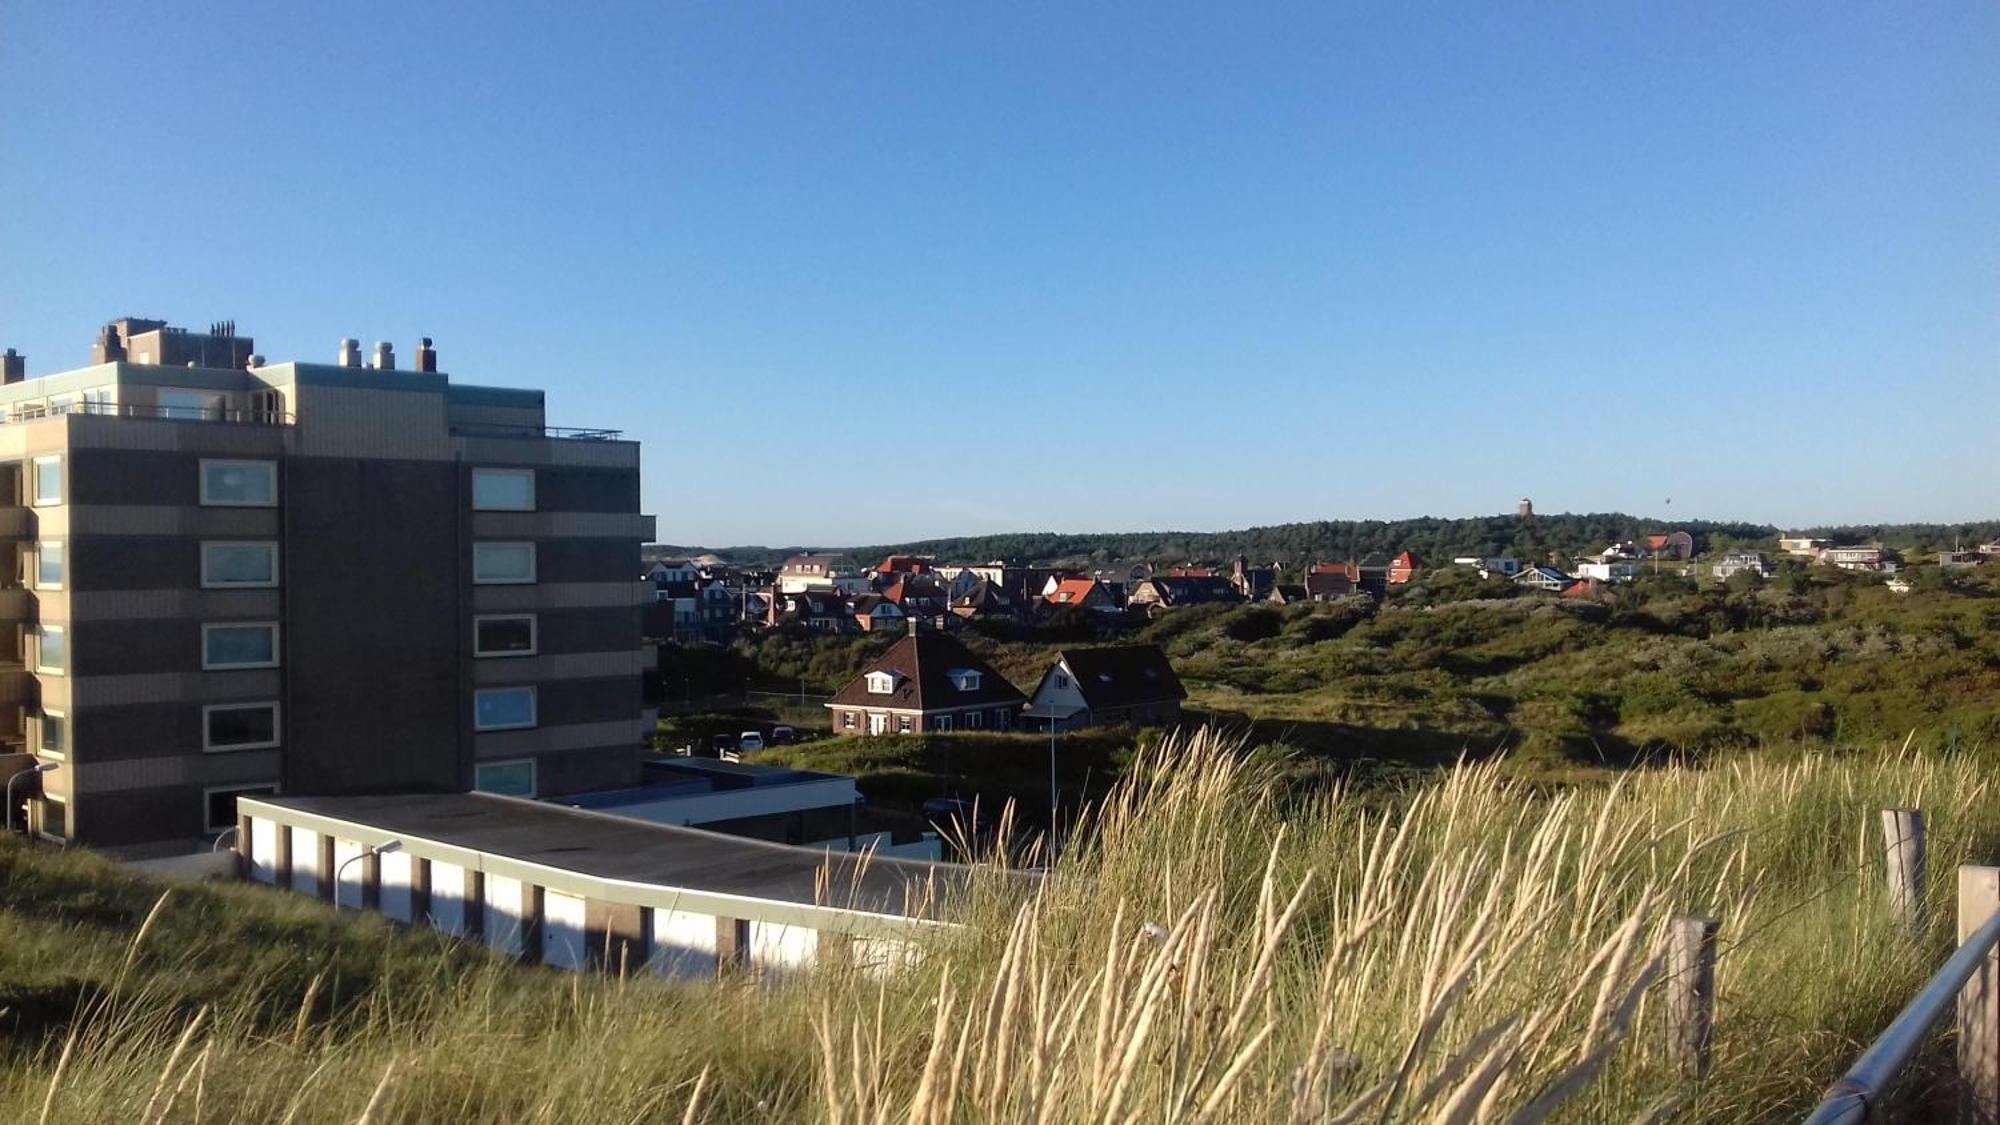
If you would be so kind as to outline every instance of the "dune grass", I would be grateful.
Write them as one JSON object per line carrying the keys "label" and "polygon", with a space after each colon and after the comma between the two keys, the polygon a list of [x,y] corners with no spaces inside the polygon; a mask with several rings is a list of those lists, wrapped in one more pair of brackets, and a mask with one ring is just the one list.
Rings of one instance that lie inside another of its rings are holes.
{"label": "dune grass", "polygon": [[[0,846],[0,1120],[65,1122],[766,1121],[875,1122],[1703,1120],[1761,1122],[1801,1112],[1924,979],[1950,946],[1949,884],[1954,863],[2000,857],[2000,812],[1974,762],[1936,754],[1889,752],[1635,772],[1614,785],[1549,793],[1509,780],[1491,764],[1461,768],[1388,798],[1287,790],[1276,765],[1206,732],[1148,749],[1028,902],[981,882],[957,909],[966,923],[889,981],[837,968],[780,981],[617,980],[514,967],[471,948],[256,886],[158,887],[88,857]],[[1667,917],[1686,910],[1722,920],[1713,1070],[1696,1082],[1663,1050],[1662,941]],[[1925,808],[1931,824],[1933,930],[1913,940],[1889,922],[1875,840],[1875,809],[1909,803]]]}

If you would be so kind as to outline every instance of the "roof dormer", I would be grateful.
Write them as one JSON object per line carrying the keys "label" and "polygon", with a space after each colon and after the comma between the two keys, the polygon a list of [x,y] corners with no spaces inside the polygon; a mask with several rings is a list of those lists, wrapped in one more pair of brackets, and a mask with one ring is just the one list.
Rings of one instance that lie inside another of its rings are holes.
{"label": "roof dormer", "polygon": [[951,681],[960,692],[973,692],[979,689],[982,677],[981,673],[977,670],[961,668],[954,668],[948,674]]}
{"label": "roof dormer", "polygon": [[867,674],[866,679],[867,690],[872,694],[890,694],[895,691],[900,681],[900,677],[895,673],[884,671],[875,671]]}

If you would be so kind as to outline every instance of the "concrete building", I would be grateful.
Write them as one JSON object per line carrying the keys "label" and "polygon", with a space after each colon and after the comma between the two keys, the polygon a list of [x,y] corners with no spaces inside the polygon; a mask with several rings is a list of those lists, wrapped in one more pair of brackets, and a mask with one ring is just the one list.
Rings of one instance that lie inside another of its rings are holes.
{"label": "concrete building", "polygon": [[364,368],[358,342],[341,341],[336,362],[267,364],[229,323],[202,334],[129,318],[105,326],[89,367],[32,378],[10,357],[0,395],[0,509],[0,638],[0,735],[56,767],[26,803],[33,832],[97,846],[183,846],[234,825],[238,796],[483,790],[547,796],[636,783],[642,739],[639,550],[654,528],[639,512],[639,448],[610,431],[563,431],[545,425],[543,391],[453,385],[426,339],[403,368],[385,343]]}

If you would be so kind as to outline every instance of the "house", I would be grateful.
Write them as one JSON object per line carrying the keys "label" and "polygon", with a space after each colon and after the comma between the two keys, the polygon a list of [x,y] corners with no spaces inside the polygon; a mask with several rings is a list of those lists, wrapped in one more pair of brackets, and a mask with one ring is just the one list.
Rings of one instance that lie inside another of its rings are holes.
{"label": "house", "polygon": [[1832,545],[1831,540],[1822,538],[1797,536],[1779,538],[1778,543],[1779,552],[1796,557],[1817,558],[1821,551]]}
{"label": "house", "polygon": [[792,593],[814,588],[829,589],[833,587],[838,560],[836,556],[824,553],[806,552],[788,557],[780,567],[777,580],[780,593]]}
{"label": "house", "polygon": [[902,574],[917,575],[930,574],[934,568],[934,559],[927,556],[890,555],[875,570],[876,575],[895,575]]}
{"label": "house", "polygon": [[1679,560],[1690,560],[1695,553],[1695,543],[1690,533],[1682,531],[1646,535],[1644,542],[1645,552],[1651,556]]}
{"label": "house", "polygon": [[1818,563],[1850,571],[1872,571],[1893,570],[1895,565],[1890,556],[1878,543],[1849,546],[1829,546],[1822,549],[1817,558]]}
{"label": "house", "polygon": [[1333,601],[1353,595],[1356,591],[1354,576],[1345,564],[1322,564],[1316,563],[1308,568],[1303,584],[1307,600],[1318,602]]}
{"label": "house", "polygon": [[1518,586],[1530,589],[1559,593],[1568,588],[1575,580],[1562,572],[1551,567],[1542,565],[1526,567],[1513,578],[1513,582]]}
{"label": "house", "polygon": [[1011,730],[1025,698],[1014,686],[953,637],[934,631],[916,631],[895,644],[827,703],[836,735],[918,734],[959,730]]}
{"label": "house", "polygon": [[1987,555],[1980,551],[1961,551],[1949,550],[1939,552],[1938,565],[1943,569],[1967,569],[1981,565],[1986,561]]}
{"label": "house", "polygon": [[882,595],[870,594],[856,598],[849,605],[856,626],[863,632],[895,632],[904,630],[906,615],[902,606]]}
{"label": "house", "polygon": [[689,559],[661,559],[654,562],[644,577],[652,582],[657,588],[683,584],[690,584],[700,580],[702,576],[700,567]]}
{"label": "house", "polygon": [[1248,600],[1257,600],[1267,595],[1277,582],[1281,570],[1275,566],[1251,568],[1247,556],[1240,556],[1232,563],[1231,583],[1241,597]]}
{"label": "house", "polygon": [[1565,599],[1571,599],[1596,601],[1605,599],[1607,583],[1591,578],[1581,578],[1562,590],[1559,596]]}
{"label": "house", "polygon": [[1578,560],[1575,569],[1577,578],[1606,583],[1629,581],[1638,577],[1642,570],[1642,565],[1636,561],[1603,555],[1592,557],[1587,556]]}
{"label": "house", "polygon": [[1171,574],[1164,577],[1155,577],[1135,584],[1128,600],[1129,607],[1144,607],[1149,610],[1173,608],[1197,604],[1240,602],[1241,598],[1231,580],[1217,575],[1192,576]]}
{"label": "house", "polygon": [[1056,578],[1052,577],[1045,588],[1042,601],[1043,608],[1051,610],[1066,607],[1074,607],[1113,613],[1117,608],[1101,583],[1091,577],[1076,577]]}
{"label": "house", "polygon": [[1726,580],[1738,573],[1751,572],[1762,578],[1769,577],[1772,572],[1766,556],[1761,552],[1727,552],[1711,566],[1711,571],[1717,579]]}
{"label": "house", "polygon": [[1021,615],[1021,603],[997,583],[978,577],[965,593],[952,596],[951,612],[962,619],[991,619],[1018,620]]}
{"label": "house", "polygon": [[921,618],[940,618],[948,611],[948,598],[942,585],[925,576],[908,575],[896,578],[880,590],[880,595],[899,606],[906,616]]}
{"label": "house", "polygon": [[1403,550],[1391,559],[1388,570],[1387,581],[1389,585],[1400,585],[1409,583],[1418,575],[1423,565],[1421,558],[1412,551]]}
{"label": "house", "polygon": [[1356,586],[1378,599],[1383,596],[1389,583],[1391,559],[1379,554],[1365,556],[1359,563],[1349,565],[1349,572]]}
{"label": "house", "polygon": [[1090,726],[1133,725],[1171,725],[1179,722],[1187,693],[1159,645],[1129,645],[1061,651],[1043,676],[1024,715],[1030,725],[1038,729],[1072,730]]}
{"label": "house", "polygon": [[771,597],[765,624],[772,626],[797,626],[816,633],[844,633],[857,631],[858,627],[846,596],[829,589],[813,589],[790,592],[776,592]]}

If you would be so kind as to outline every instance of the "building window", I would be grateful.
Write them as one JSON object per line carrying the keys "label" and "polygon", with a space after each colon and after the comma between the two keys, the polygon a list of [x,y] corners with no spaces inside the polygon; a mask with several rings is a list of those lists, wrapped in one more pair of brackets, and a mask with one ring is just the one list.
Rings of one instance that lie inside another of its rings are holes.
{"label": "building window", "polygon": [[534,543],[516,542],[482,542],[473,544],[473,575],[475,584],[533,584],[536,580],[536,552]]}
{"label": "building window", "polygon": [[1065,690],[1070,686],[1068,676],[1058,673],[1055,677],[1055,687],[1060,690]]}
{"label": "building window", "polygon": [[968,729],[973,730],[977,730],[983,728],[984,714],[976,711],[968,713],[966,717]]}
{"label": "building window", "polygon": [[64,674],[68,671],[66,630],[63,626],[46,625],[36,628],[36,671],[40,673]]}
{"label": "building window", "polygon": [[910,716],[900,716],[898,719],[898,729],[899,733],[911,733],[913,730],[913,722]]}
{"label": "building window", "polygon": [[32,489],[31,498],[32,506],[47,506],[63,504],[65,495],[64,463],[62,456],[42,456],[32,460]]}
{"label": "building window", "polygon": [[39,541],[36,548],[35,588],[46,590],[61,590],[64,583],[65,559],[64,543],[60,541]]}
{"label": "building window", "polygon": [[38,832],[41,837],[66,843],[70,835],[67,802],[44,793],[39,800],[40,820]]}
{"label": "building window", "polygon": [[273,507],[277,502],[276,463],[272,461],[203,459],[200,463],[200,503],[205,506]]}
{"label": "building window", "polygon": [[949,677],[958,691],[965,692],[977,691],[981,682],[981,673],[975,670],[967,669],[954,669],[949,672]]}
{"label": "building window", "polygon": [[537,650],[537,620],[534,614],[475,616],[474,656],[479,657],[504,657],[533,655]]}
{"label": "building window", "polygon": [[169,419],[196,420],[218,420],[223,416],[224,396],[215,392],[181,389],[160,389],[157,400],[161,417]]}
{"label": "building window", "polygon": [[531,469],[508,469],[474,468],[472,472],[472,502],[474,510],[493,511],[534,511],[536,506],[535,471]]}
{"label": "building window", "polygon": [[519,797],[534,797],[536,793],[536,764],[532,758],[514,761],[477,764],[475,772],[475,791]]}
{"label": "building window", "polygon": [[201,585],[205,588],[267,588],[279,585],[278,546],[275,542],[240,542],[206,541],[201,544]]}
{"label": "building window", "polygon": [[867,690],[873,694],[889,694],[894,692],[897,682],[897,678],[892,672],[870,672],[866,678]]}
{"label": "building window", "polygon": [[939,715],[934,718],[931,725],[934,730],[941,732],[950,732],[953,728],[953,717],[949,715]]}
{"label": "building window", "polygon": [[1005,731],[1011,729],[1011,713],[1004,709],[995,712],[995,730]]}
{"label": "building window", "polygon": [[237,798],[275,795],[279,791],[275,782],[249,785],[238,785],[204,790],[205,816],[205,827],[208,832],[219,833],[237,825]]}
{"label": "building window", "polygon": [[43,710],[40,717],[40,731],[37,745],[38,753],[43,756],[62,759],[67,757],[67,721],[64,712]]}
{"label": "building window", "polygon": [[277,702],[210,704],[203,707],[204,751],[229,751],[268,748],[280,745],[279,706]]}
{"label": "building window", "polygon": [[275,622],[208,624],[202,625],[202,657],[204,670],[277,667],[279,663],[278,626]]}
{"label": "building window", "polygon": [[854,730],[856,723],[856,717],[854,712],[842,712],[842,728],[845,730]]}
{"label": "building window", "polygon": [[536,689],[532,687],[513,687],[479,691],[475,693],[475,730],[485,731],[530,728],[537,725],[537,710]]}

